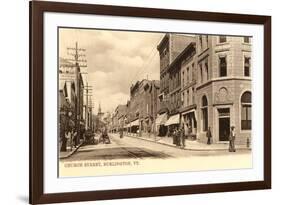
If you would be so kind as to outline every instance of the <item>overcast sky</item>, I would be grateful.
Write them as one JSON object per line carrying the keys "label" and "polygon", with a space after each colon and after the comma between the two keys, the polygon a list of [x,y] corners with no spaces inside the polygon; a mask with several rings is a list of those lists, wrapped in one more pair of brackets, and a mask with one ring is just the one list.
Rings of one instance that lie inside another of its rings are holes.
{"label": "overcast sky", "polygon": [[75,42],[78,41],[78,47],[86,49],[87,68],[83,71],[89,72],[87,77],[89,85],[93,86],[93,98],[95,107],[93,112],[97,113],[98,104],[101,103],[102,111],[113,111],[118,104],[125,104],[129,98],[129,91],[130,85],[138,80],[146,78],[159,80],[160,71],[159,70],[159,55],[157,50],[157,46],[164,34],[158,33],[137,32],[117,31],[113,31],[82,29],[60,29],[59,34],[59,57],[68,58],[72,57],[67,55],[67,51],[66,47],[75,47]]}

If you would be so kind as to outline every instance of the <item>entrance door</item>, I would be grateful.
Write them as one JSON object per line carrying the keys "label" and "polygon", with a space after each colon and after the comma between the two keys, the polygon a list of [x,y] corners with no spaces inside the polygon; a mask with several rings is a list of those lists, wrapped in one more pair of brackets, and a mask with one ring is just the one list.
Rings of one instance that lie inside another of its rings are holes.
{"label": "entrance door", "polygon": [[230,119],[229,117],[227,118],[219,118],[219,140],[222,141],[227,141],[229,140],[230,128]]}
{"label": "entrance door", "polygon": [[218,109],[219,113],[219,140],[222,141],[227,141],[229,140],[230,128],[230,109],[228,108],[224,108],[222,109]]}

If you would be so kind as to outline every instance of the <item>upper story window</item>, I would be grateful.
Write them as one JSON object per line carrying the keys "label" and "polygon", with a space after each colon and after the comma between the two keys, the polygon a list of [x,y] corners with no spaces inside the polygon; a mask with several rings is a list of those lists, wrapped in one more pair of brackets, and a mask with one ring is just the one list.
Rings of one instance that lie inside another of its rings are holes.
{"label": "upper story window", "polygon": [[209,80],[209,72],[208,61],[206,62],[205,63],[206,77],[207,80]]}
{"label": "upper story window", "polygon": [[244,60],[244,76],[245,76],[249,77],[250,75],[250,58],[249,57],[245,57]]}
{"label": "upper story window", "polygon": [[195,64],[193,62],[192,64],[192,80],[195,80],[196,76]]}
{"label": "upper story window", "polygon": [[226,57],[220,57],[219,60],[219,66],[220,72],[219,70],[220,77],[224,77],[227,76],[227,64]]}
{"label": "upper story window", "polygon": [[182,75],[182,86],[185,86],[185,72],[183,70]]}
{"label": "upper story window", "polygon": [[199,35],[199,39],[200,47],[201,49],[203,45],[203,42],[202,35]]}
{"label": "upper story window", "polygon": [[223,43],[227,41],[227,40],[226,36],[219,36],[219,43]]}
{"label": "upper story window", "polygon": [[250,37],[244,37],[244,43],[250,43]]}
{"label": "upper story window", "polygon": [[187,73],[186,80],[187,78],[187,83],[189,83],[189,74],[190,70],[189,72],[189,67],[187,67]]}
{"label": "upper story window", "polygon": [[202,64],[199,65],[200,69],[200,82],[203,83],[203,73]]}

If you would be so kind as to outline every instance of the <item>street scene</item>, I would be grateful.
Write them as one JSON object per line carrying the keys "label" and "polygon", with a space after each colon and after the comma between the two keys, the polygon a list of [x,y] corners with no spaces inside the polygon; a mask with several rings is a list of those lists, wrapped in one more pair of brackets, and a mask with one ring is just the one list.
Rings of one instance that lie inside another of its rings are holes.
{"label": "street scene", "polygon": [[[97,163],[107,162],[130,163],[134,163],[141,167],[140,173],[153,172],[177,171],[248,168],[252,167],[251,134],[251,111],[252,107],[251,96],[251,36],[223,36],[223,35],[159,33],[66,28],[59,28],[58,91],[59,103],[58,107],[59,117],[58,135],[59,169],[64,169],[62,176],[79,176],[83,175],[72,170],[70,175],[65,169],[70,170],[72,166],[85,166],[79,162]],[[115,173],[113,168],[109,166],[104,167],[104,173],[114,174],[129,173],[128,167],[122,165]],[[168,163],[172,163],[173,169],[160,168]],[[86,175],[93,174],[88,169]],[[199,165],[198,161],[207,163]]]}

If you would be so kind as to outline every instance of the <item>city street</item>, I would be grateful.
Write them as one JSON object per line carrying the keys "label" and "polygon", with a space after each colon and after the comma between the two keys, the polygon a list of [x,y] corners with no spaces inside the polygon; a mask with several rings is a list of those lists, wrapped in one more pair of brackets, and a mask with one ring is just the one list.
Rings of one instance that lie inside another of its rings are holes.
{"label": "city street", "polygon": [[68,161],[89,160],[93,160],[128,159],[134,158],[141,159],[149,159],[147,158],[156,159],[162,159],[173,158],[186,157],[190,158],[195,157],[212,157],[212,159],[216,156],[237,157],[241,157],[245,156],[249,157],[251,155],[251,151],[245,150],[240,150],[234,153],[230,153],[227,151],[197,151],[183,150],[178,148],[156,143],[134,138],[126,136],[124,136],[121,140],[118,134],[110,134],[111,144],[106,144],[88,145],[80,147],[76,153],[69,157],[60,161],[64,162]]}

